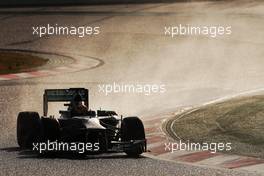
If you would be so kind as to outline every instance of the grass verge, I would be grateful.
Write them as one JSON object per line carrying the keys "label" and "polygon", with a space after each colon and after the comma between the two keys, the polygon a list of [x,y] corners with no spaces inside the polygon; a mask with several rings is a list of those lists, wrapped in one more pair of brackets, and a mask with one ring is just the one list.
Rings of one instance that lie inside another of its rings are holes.
{"label": "grass verge", "polygon": [[1,52],[0,55],[0,74],[4,74],[15,73],[31,71],[38,67],[39,67],[46,64],[48,60],[49,59],[44,59],[37,56],[23,53],[9,52]]}
{"label": "grass verge", "polygon": [[[169,120],[166,126],[167,131],[172,130],[183,140],[201,143],[205,142],[209,143],[214,142],[232,143],[232,150],[227,152],[229,153],[264,158],[264,95],[255,95],[257,96],[242,97],[233,99],[218,103],[211,104],[200,108],[194,111],[181,116],[179,115]],[[174,137],[172,132],[167,132]],[[167,128],[171,126],[172,124],[172,128]]]}

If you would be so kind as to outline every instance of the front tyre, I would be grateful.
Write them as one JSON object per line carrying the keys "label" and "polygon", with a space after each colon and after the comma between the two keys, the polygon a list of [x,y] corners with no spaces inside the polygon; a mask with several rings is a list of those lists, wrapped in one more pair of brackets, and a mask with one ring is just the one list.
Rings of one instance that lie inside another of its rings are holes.
{"label": "front tyre", "polygon": [[[121,140],[125,142],[133,140],[145,140],[145,133],[143,124],[141,120],[137,117],[127,117],[123,119],[121,125]],[[135,145],[130,149],[125,151],[126,154],[131,157],[137,157],[145,151],[145,145],[141,143]]]}

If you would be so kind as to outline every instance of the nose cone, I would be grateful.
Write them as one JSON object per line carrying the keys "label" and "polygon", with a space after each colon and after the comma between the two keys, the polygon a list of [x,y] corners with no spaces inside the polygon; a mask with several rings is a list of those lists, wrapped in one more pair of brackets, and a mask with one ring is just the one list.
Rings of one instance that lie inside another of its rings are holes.
{"label": "nose cone", "polygon": [[84,121],[84,125],[85,125],[87,129],[107,129],[101,125],[99,119],[95,118],[85,118],[83,119]]}

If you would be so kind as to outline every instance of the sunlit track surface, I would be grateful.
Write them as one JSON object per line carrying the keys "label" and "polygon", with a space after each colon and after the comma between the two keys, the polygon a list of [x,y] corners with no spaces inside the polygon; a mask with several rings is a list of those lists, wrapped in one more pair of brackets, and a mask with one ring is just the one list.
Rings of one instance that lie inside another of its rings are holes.
{"label": "sunlit track surface", "polygon": [[[264,63],[263,42],[263,14],[264,4],[260,2],[238,3],[233,1],[229,3],[217,2],[207,2],[135,5],[64,7],[54,7],[19,9],[0,10],[0,48],[7,49],[28,50],[55,53],[74,57],[78,61],[86,61],[89,57],[97,59],[99,66],[70,73],[62,72],[53,76],[36,78],[5,81],[0,81],[0,147],[1,175],[127,175],[253,175],[257,174],[241,170],[232,170],[179,163],[147,158],[133,159],[126,158],[124,154],[104,155],[90,157],[81,160],[72,158],[37,158],[30,153],[17,151],[16,134],[16,117],[19,111],[28,110],[42,112],[42,95],[45,88],[85,87],[90,89],[90,100],[91,108],[95,109],[103,108],[115,110],[124,116],[139,115],[146,123],[164,112],[174,112],[178,107],[198,105],[208,101],[248,90],[263,88],[264,76],[263,67]],[[214,39],[205,37],[177,37],[172,39],[164,35],[164,25],[175,25],[181,24],[217,25],[232,25],[232,35]],[[72,36],[47,36],[40,38],[32,35],[32,26],[45,24],[56,24],[81,26],[85,25],[100,26],[101,32],[99,36],[80,38]],[[98,84],[110,84],[114,82],[119,83],[166,84],[166,93],[147,96],[135,93],[119,93],[106,95],[98,90]],[[145,123],[147,132],[156,132],[154,128]],[[50,110],[57,115],[59,106],[52,106]],[[159,138],[152,138],[150,142],[156,142]],[[26,14],[28,10],[33,14]]]}

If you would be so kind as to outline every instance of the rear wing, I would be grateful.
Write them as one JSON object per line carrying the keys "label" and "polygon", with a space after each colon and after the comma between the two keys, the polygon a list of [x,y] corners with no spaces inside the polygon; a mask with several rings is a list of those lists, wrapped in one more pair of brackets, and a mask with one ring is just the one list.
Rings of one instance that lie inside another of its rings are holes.
{"label": "rear wing", "polygon": [[82,98],[82,101],[84,101],[84,103],[88,108],[89,110],[89,93],[88,89],[82,88],[72,88],[68,89],[46,89],[43,96],[43,112],[44,116],[47,116],[48,112],[48,102],[69,102],[73,100],[73,98],[76,94],[80,94]]}

